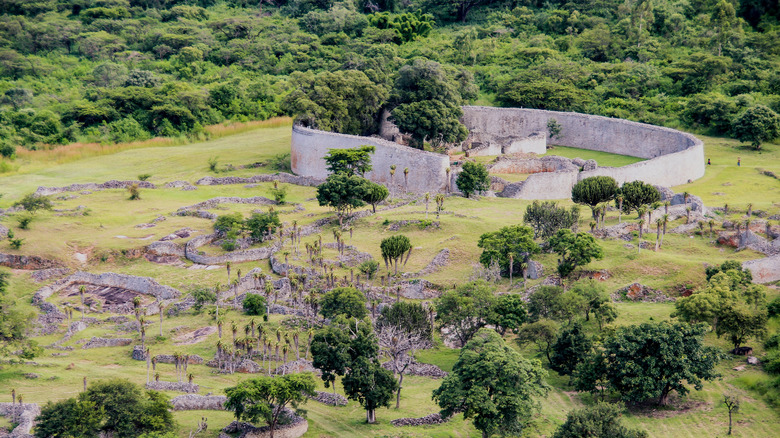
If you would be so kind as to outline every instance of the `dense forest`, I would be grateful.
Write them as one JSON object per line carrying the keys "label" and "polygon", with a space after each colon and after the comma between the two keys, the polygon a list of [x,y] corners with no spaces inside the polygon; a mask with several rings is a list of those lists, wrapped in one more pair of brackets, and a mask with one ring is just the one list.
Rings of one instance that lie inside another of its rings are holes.
{"label": "dense forest", "polygon": [[[18,146],[34,149],[72,142],[117,142],[148,139],[153,136],[203,136],[203,126],[227,121],[260,120],[283,114],[297,115],[304,124],[361,135],[373,132],[381,108],[392,109],[395,120],[421,144],[427,139],[454,142],[466,136],[456,119],[462,103],[568,110],[616,117],[722,135],[735,135],[734,121],[747,109],[758,107],[780,112],[780,9],[776,0],[525,0],[503,1],[473,0],[264,0],[0,0],[0,154],[10,158]],[[419,77],[434,78],[421,87]]]}

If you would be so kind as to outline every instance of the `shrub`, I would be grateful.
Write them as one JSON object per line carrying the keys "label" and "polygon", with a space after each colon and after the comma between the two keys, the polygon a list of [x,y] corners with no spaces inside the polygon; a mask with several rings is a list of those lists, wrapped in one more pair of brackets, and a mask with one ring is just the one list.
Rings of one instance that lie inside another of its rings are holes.
{"label": "shrub", "polygon": [[266,311],[266,302],[265,298],[259,295],[255,294],[247,294],[243,302],[243,307],[244,311],[247,315],[260,316],[265,315]]}
{"label": "shrub", "polygon": [[38,210],[51,210],[53,207],[50,199],[46,197],[38,195],[34,193],[29,193],[31,194],[26,195],[19,201],[18,201],[12,205],[17,206],[21,206],[30,213],[34,213]]}
{"label": "shrub", "polygon": [[484,164],[469,162],[465,162],[463,165],[462,170],[458,175],[456,182],[457,187],[469,198],[471,194],[488,190],[490,181],[489,178],[488,171]]}
{"label": "shrub", "polygon": [[215,157],[210,157],[207,162],[208,164],[209,170],[213,172],[217,172],[218,158],[217,156],[213,156]]}
{"label": "shrub", "polygon": [[148,173],[144,173],[146,174],[141,174],[137,176],[138,180],[143,181],[147,181],[152,175]]}
{"label": "shrub", "polygon": [[373,278],[379,267],[379,263],[375,260],[371,259],[372,260],[367,260],[362,263],[358,266],[359,271],[368,277],[369,280]]}
{"label": "shrub", "polygon": [[254,213],[250,218],[246,220],[245,229],[249,232],[251,237],[256,240],[262,240],[265,234],[272,231],[281,226],[281,221],[279,220],[278,213],[274,212],[270,212],[266,213]]}
{"label": "shrub", "polygon": [[193,307],[196,311],[200,311],[204,305],[216,302],[217,297],[215,292],[214,292],[208,288],[200,286],[201,287],[197,287],[191,291],[192,298],[196,301]]}
{"label": "shrub", "polygon": [[213,226],[214,231],[220,234],[227,234],[230,230],[241,229],[244,223],[243,216],[239,212],[230,214],[218,216]]}
{"label": "shrub", "polygon": [[22,245],[24,241],[24,239],[19,238],[15,238],[13,239],[9,239],[9,243],[12,249],[19,249]]}
{"label": "shrub", "polygon": [[327,292],[320,301],[320,311],[323,316],[327,318],[332,318],[339,315],[343,315],[349,318],[353,318],[363,319],[367,314],[367,310],[365,304],[366,300],[364,295],[356,289],[348,287],[340,287]]}
{"label": "shrub", "polygon": [[20,229],[26,230],[30,227],[29,226],[33,219],[33,216],[30,214],[24,214],[17,217],[17,219],[18,225]]}
{"label": "shrub", "polygon": [[138,184],[133,184],[127,188],[130,196],[129,196],[128,200],[139,200],[141,199],[140,194],[140,190]]}
{"label": "shrub", "polygon": [[285,185],[280,187],[275,187],[270,190],[272,195],[274,199],[278,204],[283,205],[286,203],[287,189]]}

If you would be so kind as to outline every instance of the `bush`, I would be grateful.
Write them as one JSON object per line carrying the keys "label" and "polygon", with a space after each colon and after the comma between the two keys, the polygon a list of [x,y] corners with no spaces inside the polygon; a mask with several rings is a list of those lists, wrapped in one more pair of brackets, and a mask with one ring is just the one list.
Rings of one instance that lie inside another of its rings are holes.
{"label": "bush", "polygon": [[274,199],[278,204],[283,205],[286,203],[287,189],[285,185],[280,187],[275,187],[270,190],[272,195]]}
{"label": "bush", "polygon": [[142,181],[146,181],[153,175],[146,173],[145,174],[141,174],[137,176],[138,180]]}
{"label": "bush", "polygon": [[327,292],[320,301],[320,312],[326,318],[332,318],[339,315],[343,315],[349,318],[354,318],[363,319],[367,314],[367,310],[365,304],[366,300],[364,295],[356,289],[348,287],[340,287]]}
{"label": "bush", "polygon": [[12,238],[14,239],[9,239],[9,243],[11,248],[14,249],[19,249],[22,245],[24,241],[24,239],[18,238]]}
{"label": "bush", "polygon": [[210,157],[207,162],[208,164],[209,170],[213,172],[217,172],[218,158],[218,157],[214,156],[216,157]]}
{"label": "bush", "polygon": [[767,305],[768,315],[770,318],[773,317],[780,315],[780,297],[777,297],[774,299]]}
{"label": "bush", "polygon": [[191,295],[195,301],[195,303],[193,307],[196,311],[200,311],[205,304],[210,304],[216,302],[216,293],[208,288],[200,286],[202,287],[197,287],[191,291]]}
{"label": "bush", "polygon": [[140,194],[140,190],[138,184],[132,184],[132,185],[128,187],[129,196],[128,200],[139,200],[141,199]]}
{"label": "bush", "polygon": [[14,203],[13,206],[21,206],[30,213],[34,213],[38,210],[52,210],[53,207],[50,199],[46,197],[38,195],[34,193],[29,194],[24,196],[21,200]]}
{"label": "bush", "polygon": [[17,219],[18,225],[20,229],[26,230],[30,227],[29,226],[33,219],[33,216],[30,214],[24,214],[17,217]]}
{"label": "bush", "polygon": [[373,279],[373,278],[379,267],[379,263],[375,260],[371,259],[372,260],[367,260],[362,263],[358,266],[359,271],[368,277],[369,280]]}
{"label": "bush", "polygon": [[12,159],[15,157],[15,148],[12,144],[5,142],[0,142],[0,156],[7,158]]}
{"label": "bush", "polygon": [[270,212],[268,213],[254,213],[250,218],[246,220],[245,229],[249,232],[251,237],[256,240],[262,240],[266,233],[272,232],[277,228],[281,226],[281,221],[279,220],[278,213],[274,212]]}
{"label": "bush", "polygon": [[241,229],[244,223],[243,216],[239,213],[230,214],[218,216],[213,226],[214,231],[220,234],[227,234],[231,230]]}
{"label": "bush", "polygon": [[260,316],[265,315],[266,311],[266,302],[265,298],[259,295],[255,294],[247,294],[243,302],[243,307],[244,311],[247,315]]}
{"label": "bush", "polygon": [[489,178],[488,171],[485,165],[480,163],[466,162],[463,165],[462,170],[458,175],[456,182],[457,187],[469,198],[471,194],[488,190],[490,181]]}

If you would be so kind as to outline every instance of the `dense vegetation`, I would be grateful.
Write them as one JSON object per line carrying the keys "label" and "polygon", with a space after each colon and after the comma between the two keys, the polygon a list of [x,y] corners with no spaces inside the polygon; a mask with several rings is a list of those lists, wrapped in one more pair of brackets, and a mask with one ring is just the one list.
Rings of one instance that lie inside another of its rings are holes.
{"label": "dense vegetation", "polygon": [[12,157],[16,146],[35,148],[77,141],[119,142],[145,139],[153,136],[204,135],[203,126],[229,120],[256,120],[285,113],[296,114],[303,123],[350,133],[374,132],[380,109],[388,109],[417,146],[462,140],[465,131],[457,121],[460,102],[579,111],[734,135],[756,146],[778,131],[776,114],[780,109],[780,32],[778,3],[769,0],[547,1],[417,0],[409,2],[280,0],[276,2],[225,0],[2,0],[0,22],[0,154]]}

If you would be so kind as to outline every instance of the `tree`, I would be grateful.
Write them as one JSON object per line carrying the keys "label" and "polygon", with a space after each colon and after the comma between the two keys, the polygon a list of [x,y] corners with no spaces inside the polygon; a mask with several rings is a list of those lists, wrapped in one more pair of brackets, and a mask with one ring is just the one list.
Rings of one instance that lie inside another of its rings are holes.
{"label": "tree", "polygon": [[380,244],[381,254],[387,268],[389,272],[389,266],[394,266],[396,275],[398,272],[398,266],[401,261],[403,261],[404,266],[411,255],[412,247],[410,240],[407,236],[399,234],[383,239]]}
{"label": "tree", "polygon": [[498,297],[492,307],[487,319],[487,323],[495,326],[502,336],[509,330],[516,333],[527,319],[527,314],[524,301],[521,295],[513,294],[508,295],[502,295]]}
{"label": "tree", "polygon": [[403,384],[404,375],[407,369],[414,361],[414,355],[417,350],[424,348],[431,343],[418,331],[410,330],[402,326],[385,324],[377,327],[377,337],[381,352],[389,359],[389,364],[394,376],[398,374],[398,382],[396,396],[396,409],[400,409],[400,395]]}
{"label": "tree", "polygon": [[535,343],[540,353],[544,353],[550,363],[551,361],[550,351],[557,338],[559,327],[557,323],[548,319],[542,319],[522,326],[518,333],[517,342],[521,347],[529,343]]}
{"label": "tree", "polygon": [[327,170],[333,174],[340,173],[348,175],[356,175],[362,177],[372,169],[371,160],[371,154],[375,152],[375,146],[365,145],[356,148],[342,149],[330,149],[324,158]]}
{"label": "tree", "polygon": [[347,287],[338,287],[327,292],[320,301],[320,313],[327,318],[333,318],[339,315],[342,315],[348,318],[355,318],[362,319],[367,315],[366,302],[365,296],[355,288]]}
{"label": "tree", "polygon": [[624,183],[619,190],[618,194],[623,197],[622,212],[628,214],[633,210],[636,210],[643,206],[647,206],[660,201],[661,197],[660,192],[654,187],[641,181],[640,180]]}
{"label": "tree", "polygon": [[562,329],[556,341],[552,346],[551,368],[556,371],[561,375],[571,375],[579,364],[590,354],[592,347],[592,343],[583,331],[582,327],[579,323],[575,322],[569,326]]}
{"label": "tree", "polygon": [[314,367],[322,371],[322,379],[326,388],[333,386],[333,391],[335,395],[335,381],[337,376],[343,376],[345,373],[350,361],[349,347],[350,342],[349,335],[343,330],[334,326],[328,326],[323,329],[315,333],[312,339],[311,346],[312,358]]}
{"label": "tree", "polygon": [[466,139],[468,135],[468,130],[459,120],[463,113],[461,108],[451,103],[437,100],[428,100],[401,104],[391,111],[393,120],[401,131],[411,135],[415,147],[423,150],[426,139],[435,147],[445,144],[450,144],[460,142]]}
{"label": "tree", "polygon": [[103,418],[103,410],[90,401],[80,401],[75,398],[69,398],[55,403],[49,402],[41,409],[41,413],[36,419],[35,436],[40,438],[94,437],[98,435]]}
{"label": "tree", "polygon": [[494,262],[497,262],[501,270],[501,275],[508,277],[510,274],[509,258],[510,254],[521,259],[515,260],[522,262],[516,264],[517,269],[512,265],[512,273],[524,271],[524,262],[528,260],[531,255],[537,253],[540,249],[537,244],[533,241],[533,230],[527,226],[516,225],[504,227],[497,231],[485,233],[481,235],[478,241],[478,247],[484,249],[479,259],[483,266],[488,267]]}
{"label": "tree", "polygon": [[732,414],[738,412],[740,405],[740,401],[737,395],[733,394],[724,394],[724,404],[727,408],[729,416],[729,424],[728,435],[732,435]]}
{"label": "tree", "polygon": [[545,382],[546,373],[538,360],[526,360],[518,352],[506,345],[503,339],[493,330],[481,329],[462,349],[452,371],[444,380],[439,388],[433,391],[433,398],[441,408],[442,417],[446,418],[457,412],[463,412],[464,418],[473,419],[475,427],[481,431],[483,437],[488,437],[496,433],[519,435],[526,421],[539,407],[539,403],[533,397],[544,397],[550,389]]}
{"label": "tree", "polygon": [[387,326],[393,326],[410,333],[419,333],[424,340],[431,341],[432,337],[431,326],[428,319],[428,314],[425,308],[419,302],[397,301],[391,305],[383,307],[376,322],[377,330]]}
{"label": "tree", "polygon": [[244,299],[242,304],[244,311],[247,315],[260,316],[265,315],[266,309],[266,302],[265,298],[260,295],[256,294],[247,294]]}
{"label": "tree", "polygon": [[384,201],[389,196],[389,192],[387,188],[383,185],[375,183],[369,181],[368,186],[365,192],[365,196],[363,199],[363,201],[371,205],[373,213],[376,213],[376,206],[380,203]]}
{"label": "tree", "polygon": [[31,193],[26,195],[20,200],[14,203],[13,205],[22,207],[31,214],[35,214],[39,210],[52,210],[53,207],[51,201],[48,197],[38,195],[34,193]]}
{"label": "tree", "polygon": [[735,350],[745,343],[748,339],[753,338],[760,339],[766,336],[768,319],[767,310],[763,308],[759,309],[753,309],[743,304],[736,304],[725,308],[720,312],[716,332],[718,336],[728,334]]}
{"label": "tree", "polygon": [[697,390],[702,389],[702,382],[715,379],[718,375],[714,368],[720,357],[715,348],[703,346],[703,337],[707,331],[706,325],[690,325],[686,323],[646,323],[621,328],[616,333],[605,340],[604,345],[606,364],[606,378],[611,386],[620,393],[623,400],[627,402],[641,402],[651,398],[656,399],[659,405],[666,405],[670,392],[675,391],[683,397],[689,391],[686,384],[691,385]]}
{"label": "tree", "polygon": [[223,235],[233,230],[241,230],[245,222],[241,213],[236,212],[231,214],[222,215],[218,216],[213,225],[214,231],[218,233]]}
{"label": "tree", "polygon": [[343,227],[343,219],[351,210],[365,205],[364,199],[369,188],[368,180],[355,175],[349,175],[341,173],[329,175],[326,181],[318,186],[316,196],[320,206],[329,206],[336,210],[339,221],[339,225]]}
{"label": "tree", "polygon": [[611,323],[617,319],[618,313],[616,306],[610,303],[604,303],[594,310],[594,316],[597,321],[599,326],[599,330],[603,330],[603,327],[607,324]]}
{"label": "tree", "polygon": [[432,11],[440,11],[443,7],[449,14],[454,14],[456,20],[462,23],[466,22],[468,13],[475,7],[486,3],[485,0],[430,0],[429,4]]}
{"label": "tree", "polygon": [[558,264],[558,272],[561,277],[566,277],[570,274],[578,267],[589,263],[594,259],[600,260],[604,254],[602,249],[593,236],[587,233],[580,232],[575,235],[570,229],[561,229],[549,241],[551,249],[560,256]]}
{"label": "tree", "polygon": [[226,388],[227,401],[225,403],[225,410],[233,411],[236,419],[257,423],[262,420],[269,426],[269,436],[273,438],[275,429],[283,415],[288,404],[295,409],[307,401],[307,397],[316,396],[314,379],[312,373],[301,373],[270,377],[264,376],[246,380],[233,387]]}
{"label": "tree", "polygon": [[762,142],[770,141],[780,137],[780,116],[771,109],[762,105],[758,105],[749,108],[735,118],[732,125],[732,130],[735,137],[742,142],[750,143],[753,148],[759,151]]}
{"label": "tree", "polygon": [[610,299],[609,298],[606,291],[606,287],[597,280],[593,279],[584,279],[575,283],[571,286],[570,291],[582,297],[585,302],[584,310],[585,314],[585,320],[588,321],[590,317],[590,313],[595,311],[600,307],[608,303]]}
{"label": "tree", "polygon": [[454,290],[446,291],[435,301],[436,317],[442,327],[447,327],[453,335],[457,338],[461,345],[465,345],[478,330],[486,324],[491,312],[495,299],[492,288],[485,281],[481,280],[476,282],[461,284]]}
{"label": "tree", "polygon": [[599,437],[622,438],[644,438],[649,437],[647,433],[639,430],[629,429],[621,424],[620,417],[621,408],[615,404],[599,402],[595,405],[568,412],[565,422],[556,431],[552,438],[584,438]]}
{"label": "tree", "polygon": [[290,81],[293,90],[283,99],[282,108],[287,112],[296,115],[295,121],[309,127],[353,135],[369,135],[375,133],[379,112],[388,95],[387,87],[374,82],[362,71],[350,69],[331,72],[327,71],[316,74],[310,71],[304,72],[293,72]]}
{"label": "tree", "polygon": [[457,187],[465,194],[468,199],[472,194],[488,190],[490,182],[488,171],[484,164],[467,161],[463,163],[461,172],[457,175],[456,183]]}
{"label": "tree", "polygon": [[150,391],[142,392],[140,388],[127,380],[119,379],[100,381],[91,384],[87,390],[77,396],[80,402],[88,401],[94,404],[95,408],[104,411],[104,421],[101,428],[101,432],[110,433],[119,438],[130,438],[145,433],[172,431],[176,426],[170,411],[170,403],[167,397],[156,391]]}
{"label": "tree", "polygon": [[597,205],[611,201],[618,193],[618,186],[616,182],[613,178],[605,176],[595,176],[586,178],[576,183],[572,188],[572,201],[576,203],[588,205],[591,209],[594,221],[597,220]]}
{"label": "tree", "polygon": [[349,373],[343,379],[343,384],[348,398],[359,402],[366,411],[366,423],[376,423],[376,409],[383,407],[389,407],[393,394],[398,388],[398,384],[390,371],[382,367],[375,358],[359,357],[351,362]]}
{"label": "tree", "polygon": [[244,228],[249,232],[251,237],[256,240],[259,241],[263,240],[268,234],[271,234],[282,225],[277,212],[273,211],[274,212],[260,213],[254,213],[245,221]]}
{"label": "tree", "polygon": [[526,224],[531,226],[534,230],[534,238],[548,239],[556,233],[559,229],[566,228],[572,229],[575,228],[579,219],[579,208],[573,205],[569,210],[564,207],[559,207],[555,202],[547,201],[542,202],[534,201],[531,205],[527,206],[523,219]]}
{"label": "tree", "polygon": [[21,349],[22,353],[25,358],[30,359],[41,351],[36,342],[31,340],[26,336],[34,318],[34,314],[26,314],[21,312],[13,299],[7,295],[7,291],[9,283],[10,274],[6,271],[0,270],[0,354],[4,355],[8,355],[12,349]]}

